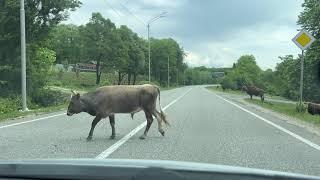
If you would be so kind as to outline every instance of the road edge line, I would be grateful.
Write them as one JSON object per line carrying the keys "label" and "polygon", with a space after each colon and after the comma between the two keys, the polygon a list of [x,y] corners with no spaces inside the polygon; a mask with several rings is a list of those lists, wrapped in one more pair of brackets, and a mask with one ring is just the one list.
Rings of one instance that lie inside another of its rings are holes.
{"label": "road edge line", "polygon": [[286,129],[281,126],[274,123],[269,120],[266,119],[244,108],[237,104],[226,99],[215,93],[205,89],[208,92],[215,95],[216,96],[221,99],[236,107],[237,107],[242,110],[246,112],[272,126],[283,132],[284,132],[302,142],[315,149],[320,151],[320,147],[318,144],[314,143],[311,141],[307,139],[302,137],[302,136],[296,134],[291,131]]}
{"label": "road edge line", "polygon": [[62,113],[54,115],[44,117],[31,120],[21,122],[17,123],[10,124],[6,125],[0,126],[0,129],[10,127],[19,125],[28,123],[42,120],[51,118],[67,114],[65,113]]}
{"label": "road edge line", "polygon": [[[145,121],[139,125],[129,132],[128,134],[123,137],[118,141],[112,145],[102,152],[97,156],[96,155],[95,159],[104,159],[111,155],[114,152],[122,145],[127,141],[139,131],[146,126],[147,122]],[[174,100],[172,101],[167,105],[163,108],[163,112],[164,111],[179,100],[192,90],[192,88],[191,88],[188,90],[183,94]]]}

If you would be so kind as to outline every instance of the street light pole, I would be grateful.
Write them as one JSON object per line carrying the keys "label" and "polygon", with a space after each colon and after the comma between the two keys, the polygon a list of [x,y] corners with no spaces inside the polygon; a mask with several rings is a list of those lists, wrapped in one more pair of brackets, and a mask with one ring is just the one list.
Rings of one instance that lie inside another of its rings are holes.
{"label": "street light pole", "polygon": [[24,4],[24,0],[20,0],[20,20],[21,38],[21,82],[22,106],[22,111],[26,111],[28,110],[26,100],[26,51],[25,32],[25,15]]}
{"label": "street light pole", "polygon": [[148,80],[150,84],[151,79],[151,75],[150,68],[151,70],[150,65],[150,61],[151,57],[149,56],[151,56],[150,51],[150,25],[148,22],[147,26],[148,32]]}
{"label": "street light pole", "polygon": [[169,57],[168,55],[168,58],[167,67],[168,65],[167,70],[167,74],[168,72],[167,77],[167,83],[168,87],[170,86],[169,82],[170,84],[170,79],[169,66]]}

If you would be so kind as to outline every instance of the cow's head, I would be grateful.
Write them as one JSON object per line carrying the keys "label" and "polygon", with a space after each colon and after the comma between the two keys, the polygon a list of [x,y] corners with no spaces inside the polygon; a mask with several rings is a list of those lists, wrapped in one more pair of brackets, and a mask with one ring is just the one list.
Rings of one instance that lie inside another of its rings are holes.
{"label": "cow's head", "polygon": [[243,91],[247,91],[248,89],[246,85],[243,85],[241,89]]}
{"label": "cow's head", "polygon": [[71,93],[72,91],[71,99],[70,97],[70,102],[68,107],[67,114],[68,116],[72,116],[73,114],[77,114],[81,112],[82,112],[82,105],[80,99],[80,94],[75,92],[72,89]]}

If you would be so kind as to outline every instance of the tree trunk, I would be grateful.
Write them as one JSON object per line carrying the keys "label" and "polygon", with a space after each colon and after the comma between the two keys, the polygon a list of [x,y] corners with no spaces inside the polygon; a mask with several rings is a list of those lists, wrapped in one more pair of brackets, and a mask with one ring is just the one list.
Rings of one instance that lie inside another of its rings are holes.
{"label": "tree trunk", "polygon": [[126,74],[124,73],[120,73],[122,72],[118,71],[118,85],[121,85],[122,81]]}
{"label": "tree trunk", "polygon": [[133,85],[137,84],[136,83],[136,73],[133,73]]}
{"label": "tree trunk", "polygon": [[118,85],[120,85],[122,80],[121,76],[121,72],[119,70],[118,73]]}
{"label": "tree trunk", "polygon": [[131,72],[128,72],[128,85],[132,84],[131,83]]}
{"label": "tree trunk", "polygon": [[96,70],[96,85],[99,85],[100,84],[101,74],[100,61],[101,63],[101,55],[100,53],[98,60],[97,59]]}

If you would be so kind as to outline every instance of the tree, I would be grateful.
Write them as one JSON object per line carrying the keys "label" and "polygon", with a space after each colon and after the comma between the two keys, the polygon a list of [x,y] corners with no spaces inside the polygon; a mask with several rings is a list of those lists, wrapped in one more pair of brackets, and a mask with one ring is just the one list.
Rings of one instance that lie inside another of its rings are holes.
{"label": "tree", "polygon": [[81,40],[81,36],[80,35],[78,26],[70,24],[66,25],[65,24],[61,24],[54,28],[49,35],[49,37],[47,41],[48,47],[49,47],[55,51],[57,56],[57,63],[62,63],[67,62],[67,64],[74,63],[81,61],[81,53],[83,49],[83,44]]}
{"label": "tree", "polygon": [[317,40],[312,44],[310,48],[306,50],[305,57],[305,74],[303,91],[304,97],[307,100],[315,102],[320,102],[320,47],[320,43],[318,40],[320,37],[320,26],[319,22],[320,16],[320,4],[318,0],[304,0],[306,1],[302,4],[303,10],[300,14],[298,20],[298,24],[312,34]]}
{"label": "tree", "polygon": [[[35,60],[39,52],[44,50],[39,48],[46,48],[46,44],[44,41],[47,37],[49,32],[60,22],[67,19],[69,12],[74,10],[81,5],[81,2],[77,0],[66,0],[62,1],[50,0],[29,0],[25,1],[26,19],[26,25],[27,59],[28,67],[27,71],[28,81],[32,80],[33,85],[32,87],[37,90],[41,88],[43,83],[36,83],[37,79],[32,77],[36,72],[32,71],[37,65]],[[1,2],[0,11],[0,22],[1,26],[0,31],[0,73],[2,74],[0,77],[0,81],[6,81],[8,82],[6,88],[10,89],[13,92],[18,92],[20,85],[20,41],[20,16],[19,12],[20,6],[20,2],[15,0],[7,0]],[[51,52],[50,48],[44,51]],[[6,78],[10,79],[9,82]]]}
{"label": "tree", "polygon": [[82,38],[83,44],[85,44],[83,56],[85,58],[84,61],[96,61],[96,85],[100,84],[100,81],[103,68],[110,66],[115,59],[116,54],[118,50],[116,52],[116,47],[114,47],[114,44],[118,44],[119,40],[117,38],[115,25],[108,19],[103,18],[100,13],[92,13],[92,16],[89,22],[84,26],[79,27],[80,34]]}

